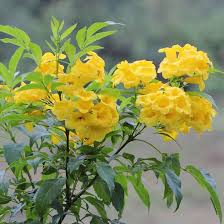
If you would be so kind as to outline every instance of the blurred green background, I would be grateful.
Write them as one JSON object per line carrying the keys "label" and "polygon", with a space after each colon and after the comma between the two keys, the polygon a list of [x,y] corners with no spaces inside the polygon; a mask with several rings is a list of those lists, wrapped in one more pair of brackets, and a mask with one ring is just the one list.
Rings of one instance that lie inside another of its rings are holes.
{"label": "blurred green background", "polygon": [[[14,25],[20,27],[30,34],[33,40],[39,43],[46,49],[44,40],[49,38],[49,22],[52,15],[65,20],[67,25],[78,22],[79,27],[90,24],[96,21],[107,21],[109,20],[125,24],[125,26],[117,27],[120,32],[113,37],[109,38],[104,41],[105,50],[100,53],[107,58],[108,64],[112,65],[124,59],[133,60],[145,58],[155,61],[157,65],[163,56],[158,53],[158,49],[167,46],[178,43],[181,44],[190,43],[208,52],[216,67],[224,66],[224,31],[223,27],[224,15],[224,0],[123,0],[0,0],[0,23]],[[209,84],[209,90],[220,90],[224,82],[217,75],[213,75],[212,80]],[[1,47],[0,54],[0,59],[4,61],[9,55],[5,54],[12,52],[7,48]]]}
{"label": "blurred green background", "polygon": [[[99,53],[106,58],[107,64],[111,66],[124,59],[132,60],[145,59],[152,60],[158,65],[162,57],[158,52],[159,48],[176,44],[190,43],[207,52],[217,68],[224,68],[224,31],[223,27],[224,19],[224,0],[218,0],[0,0],[0,24],[14,25],[25,30],[34,41],[38,43],[47,51],[44,39],[49,39],[50,30],[49,23],[51,16],[55,16],[60,19],[64,19],[68,26],[74,23],[78,23],[80,27],[99,21],[113,21],[125,24],[125,26],[118,26],[119,33],[106,39],[102,45],[106,48]],[[149,187],[152,199],[152,207],[150,213],[139,203],[134,193],[130,193],[130,198],[127,203],[124,219],[128,224],[159,224],[163,223],[172,224],[182,223],[186,224],[193,223],[214,224],[218,222],[208,198],[189,177],[185,176],[184,186],[184,193],[185,199],[179,211],[175,214],[165,208],[165,203],[162,203],[161,188],[152,177],[146,177],[145,182]],[[205,168],[213,174],[217,180],[218,190],[223,197],[224,181],[223,169],[224,165],[223,133],[223,120],[220,114],[215,121],[214,131],[199,137],[192,132],[191,135],[182,137],[178,140],[185,150],[180,151],[184,164],[194,163]],[[212,74],[209,79],[207,91],[213,95],[221,109],[224,103],[222,98],[224,81],[224,75]],[[179,151],[174,143],[165,144],[150,132],[146,132],[145,137],[163,150],[172,151]],[[0,61],[6,62],[14,49],[1,43],[0,48]],[[150,153],[147,149],[138,145],[134,145],[128,148],[137,154],[146,154]]]}

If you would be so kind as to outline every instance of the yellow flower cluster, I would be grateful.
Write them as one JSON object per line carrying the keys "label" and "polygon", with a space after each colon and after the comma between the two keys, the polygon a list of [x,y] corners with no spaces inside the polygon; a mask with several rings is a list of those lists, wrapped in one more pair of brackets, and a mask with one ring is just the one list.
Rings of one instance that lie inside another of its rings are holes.
{"label": "yellow flower cluster", "polygon": [[[36,71],[39,72],[44,75],[53,75],[63,73],[64,67],[64,66],[57,62],[56,56],[49,52],[47,52],[42,56],[40,65],[36,68]],[[59,61],[60,59],[64,59],[67,57],[63,54],[60,54],[59,57]]]}
{"label": "yellow flower cluster", "polygon": [[[45,103],[44,110],[50,110],[57,119],[64,122],[66,128],[72,130],[76,137],[86,144],[92,144],[96,141],[102,141],[107,133],[112,131],[119,121],[119,115],[117,109],[117,99],[100,90],[108,85],[115,89],[118,84],[123,84],[125,89],[135,88],[134,92],[128,91],[123,92],[134,93],[130,96],[136,101],[135,106],[140,107],[139,121],[157,129],[175,138],[179,132],[187,133],[191,128],[200,133],[211,129],[212,119],[216,113],[209,101],[198,95],[189,95],[182,87],[174,87],[170,80],[166,83],[156,80],[157,74],[155,66],[151,61],[141,60],[130,63],[125,60],[118,64],[116,69],[110,79],[105,79],[105,61],[94,52],[89,52],[84,60],[78,59],[65,73],[64,66],[60,64],[58,60],[67,58],[64,54],[56,56],[51,53],[45,53],[42,58],[40,65],[34,70],[40,72],[43,76],[48,74],[53,76],[54,81],[59,83],[56,92],[46,91],[42,89],[30,89],[19,91],[15,91],[14,101],[17,103],[31,103],[41,101]],[[169,48],[160,49],[160,52],[164,52],[166,56],[161,63],[158,72],[160,72],[165,79],[171,79],[175,77],[181,77],[185,82],[198,84],[202,91],[204,88],[204,82],[208,77],[209,70],[212,65],[206,53],[199,51],[193,46],[187,44],[184,46],[175,45]],[[99,83],[99,89],[96,91],[90,91],[89,85],[93,82]],[[52,136],[53,142],[57,142],[55,136]]]}
{"label": "yellow flower cluster", "polygon": [[162,83],[162,82],[148,84],[142,91],[143,95],[139,95],[137,98],[136,105],[140,107],[140,114],[139,118],[140,122],[144,123],[148,126],[158,128],[158,129],[175,137],[179,131],[180,132],[187,133],[189,130],[191,128],[200,133],[211,129],[211,123],[212,119],[215,115],[215,111],[212,106],[210,102],[204,98],[199,96],[191,96],[186,93],[183,89],[176,87],[172,87]]}
{"label": "yellow flower cluster", "polygon": [[[66,127],[73,130],[74,129],[81,140],[86,144],[91,144],[95,141],[102,141],[106,134],[113,130],[114,126],[117,124],[119,117],[118,113],[116,109],[116,100],[112,97],[104,95],[98,95],[96,104],[93,98],[91,100],[89,96],[85,98],[80,98],[76,101],[66,100],[59,101],[55,103],[54,107],[52,109],[53,114],[60,120],[64,120]],[[88,94],[88,92],[85,93]],[[78,101],[81,100],[81,102]]]}
{"label": "yellow flower cluster", "polygon": [[141,84],[145,84],[150,82],[151,81],[156,78],[156,71],[155,66],[151,61],[141,60],[140,61],[136,61],[132,63],[128,63],[127,61],[122,61],[119,65],[118,63],[117,68],[113,76],[112,81],[114,85],[115,86],[121,83],[123,84],[125,88],[132,88],[137,87]]}
{"label": "yellow flower cluster", "polygon": [[206,53],[202,51],[198,51],[196,47],[189,45],[191,44],[187,44],[182,47],[179,45],[174,45],[169,48],[164,48],[159,50],[160,53],[165,53],[166,56],[161,63],[158,72],[163,74],[161,75],[166,79],[170,79],[174,77],[185,77],[185,82],[199,85],[200,90],[204,90],[205,87],[204,80],[207,80],[210,68],[212,67],[212,63],[209,59]]}
{"label": "yellow flower cluster", "polygon": [[57,89],[61,91],[65,94],[69,96],[73,96],[76,94],[77,90],[78,89],[82,88],[87,84],[93,81],[95,81],[101,84],[104,80],[104,74],[105,76],[104,70],[105,64],[104,60],[95,53],[94,52],[90,52],[89,51],[88,56],[84,62],[80,61],[79,59],[71,69],[70,73],[66,74],[61,73],[60,75],[59,73],[59,82],[63,83],[65,84]]}
{"label": "yellow flower cluster", "polygon": [[66,74],[60,74],[58,81],[65,84],[57,88],[65,95],[61,100],[56,100],[52,109],[53,114],[60,120],[65,122],[66,127],[73,130],[74,129],[79,138],[86,144],[91,144],[95,141],[102,141],[106,134],[113,130],[114,126],[117,124],[119,117],[116,107],[116,98],[106,95],[98,95],[92,91],[86,91],[85,86],[93,81],[101,83],[104,81],[104,68],[105,64],[103,59],[99,57],[96,53],[90,52],[85,62],[78,60],[72,68],[70,73]]}

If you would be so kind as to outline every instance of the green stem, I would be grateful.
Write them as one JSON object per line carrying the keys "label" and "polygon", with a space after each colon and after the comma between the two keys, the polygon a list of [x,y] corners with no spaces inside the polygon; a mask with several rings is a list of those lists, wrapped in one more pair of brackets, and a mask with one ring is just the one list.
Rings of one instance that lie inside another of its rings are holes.
{"label": "green stem", "polygon": [[[64,214],[61,217],[58,223],[58,224],[62,224],[63,221],[66,216],[68,211],[72,205],[74,203],[92,186],[95,182],[98,177],[98,174],[96,174],[92,180],[91,180],[87,186],[71,199],[67,205],[64,210]],[[125,146],[134,140],[138,135],[142,133],[142,132],[145,127],[145,126],[139,131],[136,133],[135,133],[140,124],[141,123],[138,123],[132,133],[129,137],[124,144],[121,145],[113,155],[111,155],[108,161],[109,162],[111,162],[116,155],[120,153],[123,148],[125,148]]]}
{"label": "green stem", "polygon": [[65,132],[66,136],[66,162],[65,166],[66,178],[66,196],[67,204],[70,204],[70,193],[69,178],[68,165],[69,159],[69,155],[68,157],[69,151],[69,131],[67,128]]}

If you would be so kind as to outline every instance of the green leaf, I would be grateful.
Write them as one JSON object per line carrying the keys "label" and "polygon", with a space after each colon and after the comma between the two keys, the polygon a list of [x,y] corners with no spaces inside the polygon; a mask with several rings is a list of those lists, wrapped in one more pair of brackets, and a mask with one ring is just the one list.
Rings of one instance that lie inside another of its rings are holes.
{"label": "green leaf", "polygon": [[0,32],[2,32],[11,36],[15,37],[22,46],[24,46],[24,43],[26,47],[30,42],[30,39],[28,35],[22,30],[18,28],[5,25],[0,25]]}
{"label": "green leaf", "polygon": [[78,156],[75,160],[74,158],[69,158],[68,166],[68,170],[71,174],[73,171],[77,171],[79,168],[82,163],[83,165],[84,160],[86,156],[82,155]]}
{"label": "green leaf", "polygon": [[113,30],[115,31],[107,31],[98,33],[90,37],[86,40],[86,46],[90,45],[92,43],[104,38],[108,36],[110,36],[116,32],[118,31]]}
{"label": "green leaf", "polygon": [[112,21],[107,21],[105,22],[98,22],[94,23],[88,28],[87,33],[87,37],[89,37],[96,33],[98,31],[105,27],[109,26],[110,25],[123,25],[125,24],[117,23],[116,23]]}
{"label": "green leaf", "polygon": [[115,176],[115,182],[119,183],[122,187],[126,195],[128,195],[128,186],[127,177],[122,174],[119,174]]}
{"label": "green leaf", "polygon": [[94,23],[88,28],[87,33],[87,37],[89,37],[93,35],[95,33],[103,28],[108,26],[109,24],[106,22],[98,22]]}
{"label": "green leaf", "polygon": [[4,64],[0,63],[0,74],[3,80],[3,82],[4,80],[6,84],[8,85],[12,84],[10,83],[11,81],[10,74],[8,70]]}
{"label": "green leaf", "polygon": [[112,203],[114,207],[119,213],[119,217],[121,217],[123,211],[124,205],[124,190],[122,186],[118,183],[115,182],[115,188],[112,194]]}
{"label": "green leaf", "polygon": [[63,187],[65,183],[65,179],[64,178],[60,178],[58,179],[54,179],[48,180],[43,183],[38,190],[35,195],[35,205],[36,211],[41,218],[45,213],[46,213],[48,208],[50,207],[53,202],[61,193]]}
{"label": "green leaf", "polygon": [[114,171],[109,164],[102,162],[98,162],[96,165],[97,172],[101,179],[105,181],[106,182],[109,189],[111,193],[112,193],[115,187],[114,183],[115,173]]}
{"label": "green leaf", "polygon": [[99,217],[95,216],[91,219],[90,224],[105,224],[105,222]]}
{"label": "green leaf", "polygon": [[36,44],[31,42],[29,46],[31,51],[34,58],[33,58],[35,61],[38,66],[41,62],[42,52],[42,51],[39,45]]}
{"label": "green leaf", "polygon": [[9,203],[11,201],[11,197],[0,193],[0,205]]}
{"label": "green leaf", "polygon": [[5,157],[7,163],[10,164],[20,159],[22,154],[22,152],[24,148],[24,144],[8,144],[3,146],[4,153],[4,157]]}
{"label": "green leaf", "polygon": [[45,41],[49,48],[53,53],[56,53],[56,49],[47,41]]}
{"label": "green leaf", "polygon": [[41,73],[37,72],[30,72],[26,74],[26,80],[33,82],[35,82],[39,83],[43,81],[43,75]]}
{"label": "green leaf", "polygon": [[214,189],[214,184],[213,180],[211,183],[211,177],[208,178],[208,175],[206,175],[198,169],[191,165],[190,165],[185,168],[185,171],[192,175],[198,183],[200,185],[207,190],[210,195],[210,198],[211,200],[217,215],[218,215],[221,224],[222,220],[222,210],[220,201],[217,193],[215,187]]}
{"label": "green leaf", "polygon": [[179,207],[183,197],[181,191],[181,182],[179,178],[172,170],[168,169],[165,170],[165,174],[166,180],[168,185],[172,191],[174,193],[177,205],[176,209],[174,210],[177,211]]}
{"label": "green leaf", "polygon": [[71,26],[65,30],[61,36],[61,40],[63,40],[71,34],[75,29],[77,25],[78,24],[75,24]]}
{"label": "green leaf", "polygon": [[75,60],[76,60],[81,57],[87,54],[88,52],[97,50],[102,49],[103,49],[103,47],[96,45],[92,45],[94,46],[89,46],[85,48],[81,51],[76,54],[75,56]]}
{"label": "green leaf", "polygon": [[67,43],[65,48],[65,52],[68,57],[70,63],[74,63],[76,50],[75,46],[68,42]]}
{"label": "green leaf", "polygon": [[122,136],[120,135],[112,135],[111,137],[111,141],[113,145],[116,145],[121,139],[122,141]]}
{"label": "green leaf", "polygon": [[23,54],[24,50],[25,49],[21,47],[17,49],[11,58],[9,62],[9,69],[13,76],[12,79],[14,76],[14,74],[16,71],[19,61],[21,58]]}
{"label": "green leaf", "polygon": [[95,182],[93,186],[94,190],[99,198],[102,199],[105,204],[109,205],[111,201],[110,192],[108,187],[106,183],[107,182],[105,182],[102,180],[98,178]]}
{"label": "green leaf", "polygon": [[22,91],[32,89],[44,89],[45,90],[44,86],[42,84],[36,83],[30,83],[32,84],[27,84],[19,88],[17,91]]}
{"label": "green leaf", "polygon": [[133,154],[125,153],[124,153],[122,154],[123,158],[124,158],[128,160],[133,164],[135,159],[135,156]]}
{"label": "green leaf", "polygon": [[110,88],[105,88],[100,92],[103,94],[109,95],[114,97],[117,98],[121,95],[120,91],[118,89]]}
{"label": "green leaf", "polygon": [[150,206],[150,198],[149,194],[147,190],[144,186],[142,182],[140,182],[133,176],[129,176],[127,177],[129,181],[130,181],[139,197],[146,207],[149,208]]}
{"label": "green leaf", "polygon": [[0,39],[2,42],[8,44],[9,43],[20,47],[23,47],[23,45],[21,46],[21,43],[15,38],[3,38],[1,39]]}
{"label": "green leaf", "polygon": [[107,215],[103,204],[102,201],[99,200],[95,198],[89,196],[84,199],[94,206],[103,219],[107,219]]}
{"label": "green leaf", "polygon": [[76,36],[76,40],[78,45],[80,49],[84,49],[83,48],[85,44],[86,36],[87,27],[86,26],[84,27],[77,32]]}

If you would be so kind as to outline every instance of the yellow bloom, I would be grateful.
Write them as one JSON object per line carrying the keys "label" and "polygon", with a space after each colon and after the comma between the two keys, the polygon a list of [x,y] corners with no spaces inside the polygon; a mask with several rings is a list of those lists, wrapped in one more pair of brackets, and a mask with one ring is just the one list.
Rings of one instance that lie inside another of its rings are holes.
{"label": "yellow bloom", "polygon": [[73,81],[77,83],[80,87],[82,87],[86,84],[93,81],[98,81],[96,82],[102,83],[104,80],[104,74],[105,76],[104,70],[105,64],[104,60],[95,53],[93,52],[89,52],[87,58],[86,58],[83,63],[81,60],[77,60],[77,61],[74,66],[73,66],[69,75],[73,78]]}
{"label": "yellow bloom", "polygon": [[92,100],[89,100],[87,101],[80,98],[81,99],[78,99],[75,103],[75,108],[77,109],[82,113],[86,113],[90,111],[90,110],[94,105]]}
{"label": "yellow bloom", "polygon": [[166,56],[160,64],[160,66],[158,72],[162,74],[165,79],[169,79],[173,77],[177,77],[184,76],[191,77],[184,80],[186,81],[186,82],[195,84],[199,84],[201,90],[205,89],[204,88],[204,84],[203,81],[208,79],[208,77],[209,71],[212,66],[212,63],[205,52],[201,51],[199,51],[194,47],[189,44],[187,44],[182,47],[178,45],[175,45],[170,48],[164,48],[159,50],[159,52],[167,54],[166,55]]}
{"label": "yellow bloom", "polygon": [[114,97],[109,95],[103,94],[102,94],[98,95],[98,96],[102,103],[107,105],[113,108],[116,108],[116,103],[117,99]]}
{"label": "yellow bloom", "polygon": [[159,88],[154,88],[157,90],[154,92],[150,92],[144,95],[139,95],[137,98],[136,105],[140,107],[140,121],[145,124],[152,127],[161,127],[171,131],[178,131],[183,125],[183,123],[188,115],[191,113],[191,106],[189,97],[182,89],[175,87],[171,87],[167,85],[166,87],[161,89]]}
{"label": "yellow bloom", "polygon": [[198,96],[190,96],[191,102],[191,106],[192,112],[189,117],[188,124],[190,126],[196,131],[199,133],[201,133],[205,131],[211,130],[212,126],[212,118],[216,115],[216,111],[213,108],[211,103],[206,99],[202,97]]}
{"label": "yellow bloom", "polygon": [[63,100],[61,101],[55,102],[54,106],[52,108],[52,112],[57,118],[57,119],[62,121],[63,120],[67,119],[72,113],[75,109],[75,105],[73,101],[67,100]]}
{"label": "yellow bloom", "polygon": [[[48,74],[53,75],[55,75],[57,73],[63,73],[64,71],[64,66],[60,64],[57,65],[56,58],[56,56],[49,52],[47,52],[42,56],[40,65],[36,68],[36,71],[42,73],[44,75]],[[67,57],[63,54],[60,54],[59,57],[59,59],[64,59]]]}
{"label": "yellow bloom", "polygon": [[83,88],[82,88],[80,89],[79,89],[75,92],[77,97],[78,97],[84,101],[86,101],[93,100],[97,98],[96,94],[92,91],[87,91]]}
{"label": "yellow bloom", "polygon": [[[108,105],[102,102],[100,102],[92,107],[89,111],[87,110],[81,110],[73,112],[70,115],[65,121],[66,127],[70,129],[74,129],[78,137],[86,144],[91,144],[95,141],[102,141],[106,134],[110,132],[117,123],[119,119],[119,116],[115,106]],[[86,101],[85,100],[84,104],[88,102]]]}
{"label": "yellow bloom", "polygon": [[112,80],[112,81],[115,86],[121,83],[123,84],[125,88],[131,88],[136,87],[140,84],[146,84],[156,78],[156,73],[155,66],[151,61],[141,60],[140,61],[136,61],[132,63],[128,63],[127,61],[123,61],[119,64],[117,65],[117,69],[114,73]]}
{"label": "yellow bloom", "polygon": [[39,89],[27,89],[29,90],[16,91],[14,97],[14,101],[17,103],[27,103],[38,102],[46,98],[47,96],[47,92],[45,90]]}

